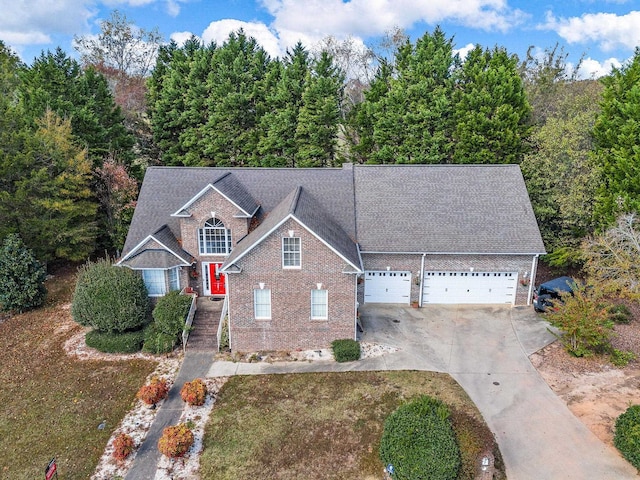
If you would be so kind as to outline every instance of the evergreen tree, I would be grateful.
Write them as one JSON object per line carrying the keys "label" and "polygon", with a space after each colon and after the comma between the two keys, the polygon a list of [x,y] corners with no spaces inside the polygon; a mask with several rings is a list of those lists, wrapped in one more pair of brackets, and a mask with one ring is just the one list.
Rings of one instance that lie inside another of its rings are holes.
{"label": "evergreen tree", "polygon": [[298,151],[298,144],[295,136],[298,125],[298,121],[308,74],[311,68],[309,54],[299,42],[285,57],[282,62],[277,61],[272,63],[267,78],[266,112],[261,119],[261,128],[262,132],[258,147],[262,166],[285,167],[294,167]]}
{"label": "evergreen tree", "polygon": [[43,304],[46,294],[44,283],[46,276],[46,268],[35,257],[31,251],[25,246],[18,234],[10,234],[5,238],[0,251],[0,310],[7,311],[23,311],[38,307]]}
{"label": "evergreen tree", "polygon": [[517,68],[517,57],[508,55],[505,49],[496,47],[491,51],[478,45],[470,51],[458,72],[454,100],[454,119],[455,125],[453,163],[519,163],[526,150],[526,140],[530,130],[529,121],[530,109]]}
{"label": "evergreen tree", "polygon": [[270,59],[264,49],[258,45],[257,41],[240,30],[236,33],[232,33],[224,44],[214,52],[207,84],[209,95],[205,104],[208,112],[208,118],[200,133],[204,147],[202,162],[207,165],[216,166],[240,166],[256,164],[259,138],[259,120],[264,113],[265,107],[264,81]]}
{"label": "evergreen tree", "polygon": [[603,229],[613,224],[619,215],[630,212],[640,212],[640,117],[640,48],[637,48],[631,63],[613,71],[611,75],[602,79],[604,87],[601,110],[594,127],[593,133],[596,143],[595,156],[597,164],[602,173],[602,182],[598,192],[594,213],[596,223]]}
{"label": "evergreen tree", "polygon": [[51,110],[61,117],[71,121],[73,135],[88,149],[88,153],[94,167],[99,167],[110,151],[128,164],[133,160],[132,149],[134,138],[127,131],[124,125],[124,118],[119,107],[115,103],[104,77],[91,68],[82,71],[79,64],[58,48],[54,53],[48,52],[35,59],[31,67],[25,68],[22,73],[20,91],[25,114],[34,127],[38,119],[44,117],[46,110]]}
{"label": "evergreen tree", "polygon": [[85,151],[74,145],[70,122],[62,120],[49,110],[38,122],[38,128],[35,132],[25,131],[24,150],[16,157],[21,165],[22,176],[15,182],[13,204],[15,211],[14,222],[18,230],[39,259],[47,262],[55,259],[80,260],[88,257],[94,250],[96,237],[95,216],[97,209],[91,189],[91,166]]}
{"label": "evergreen tree", "polygon": [[305,167],[334,166],[336,159],[337,134],[341,117],[341,107],[344,77],[343,73],[334,65],[332,57],[326,52],[322,52],[320,56],[314,65],[313,72],[308,72],[295,134],[298,150],[296,166]]}

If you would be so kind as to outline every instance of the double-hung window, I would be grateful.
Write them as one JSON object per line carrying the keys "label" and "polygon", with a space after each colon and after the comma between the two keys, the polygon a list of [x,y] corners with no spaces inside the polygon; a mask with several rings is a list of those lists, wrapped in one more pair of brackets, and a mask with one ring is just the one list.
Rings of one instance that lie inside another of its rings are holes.
{"label": "double-hung window", "polygon": [[282,242],[282,256],[283,268],[301,268],[301,241],[300,237],[283,237]]}
{"label": "double-hung window", "polygon": [[142,271],[143,280],[148,292],[148,296],[161,296],[166,294],[165,270],[148,270],[150,269]]}
{"label": "double-hung window", "polygon": [[311,319],[316,320],[324,320],[328,319],[328,290],[318,289],[316,290],[311,290]]}
{"label": "double-hung window", "polygon": [[254,289],[254,318],[259,319],[266,320],[271,319],[271,290],[264,288],[262,289]]}
{"label": "double-hung window", "polygon": [[231,231],[225,228],[223,222],[216,218],[211,218],[206,221],[203,227],[198,230],[199,249],[200,255],[214,255],[218,254],[223,255],[229,254],[231,250]]}

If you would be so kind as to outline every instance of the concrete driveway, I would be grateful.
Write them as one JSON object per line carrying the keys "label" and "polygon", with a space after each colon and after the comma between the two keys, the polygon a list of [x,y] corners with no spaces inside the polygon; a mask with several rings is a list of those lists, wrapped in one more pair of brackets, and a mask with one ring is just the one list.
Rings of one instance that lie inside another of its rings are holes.
{"label": "concrete driveway", "polygon": [[365,330],[360,340],[398,346],[399,352],[374,359],[377,369],[400,369],[433,370],[450,373],[475,402],[498,441],[506,467],[508,478],[512,480],[571,479],[622,479],[637,478],[636,470],[621,457],[616,450],[604,444],[579,421],[548,386],[529,361],[528,356],[555,339],[547,330],[547,324],[534,313],[532,308],[519,307],[453,306],[430,306],[420,309],[381,305],[362,307],[362,322]]}

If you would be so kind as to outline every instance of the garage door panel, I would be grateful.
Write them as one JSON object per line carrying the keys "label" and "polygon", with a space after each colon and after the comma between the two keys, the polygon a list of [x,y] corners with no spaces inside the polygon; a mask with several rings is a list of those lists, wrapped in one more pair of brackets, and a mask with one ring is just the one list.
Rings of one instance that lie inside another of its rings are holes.
{"label": "garage door panel", "polygon": [[514,304],[517,284],[517,272],[457,272],[432,271],[425,272],[423,286],[423,303],[452,304]]}
{"label": "garage door panel", "polygon": [[410,300],[411,282],[411,273],[402,271],[365,271],[365,303],[401,303],[408,304]]}

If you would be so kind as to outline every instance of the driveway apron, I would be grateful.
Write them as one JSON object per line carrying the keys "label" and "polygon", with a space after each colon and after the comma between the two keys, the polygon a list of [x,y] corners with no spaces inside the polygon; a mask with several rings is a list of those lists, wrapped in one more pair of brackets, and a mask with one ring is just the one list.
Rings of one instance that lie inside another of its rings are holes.
{"label": "driveway apron", "polygon": [[385,368],[443,371],[451,374],[465,390],[478,407],[496,437],[505,463],[508,478],[516,480],[565,479],[622,479],[637,478],[636,471],[616,451],[599,440],[568,408],[551,390],[529,361],[529,355],[555,339],[547,329],[548,324],[533,313],[532,308],[484,306],[430,306],[420,309],[381,305],[364,307],[362,314],[365,330],[361,340],[395,345],[401,350],[385,357]]}

